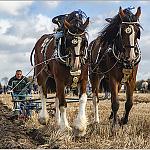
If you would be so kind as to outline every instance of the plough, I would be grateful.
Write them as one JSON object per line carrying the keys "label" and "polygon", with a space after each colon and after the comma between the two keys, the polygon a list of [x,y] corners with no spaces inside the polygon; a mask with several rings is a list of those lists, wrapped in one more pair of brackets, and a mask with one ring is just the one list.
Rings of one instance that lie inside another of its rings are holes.
{"label": "plough", "polygon": [[[23,96],[25,98],[23,99],[19,100],[17,95],[16,97],[14,94],[12,97],[12,101],[14,105],[13,110],[16,111],[17,111],[18,115],[22,115],[26,117],[30,117],[32,116],[32,112],[34,109],[37,113],[41,108],[41,100],[38,98],[32,98],[32,95],[19,95],[19,96]],[[56,109],[51,106],[55,103],[55,99],[56,97],[54,96],[49,96],[47,99],[46,103],[48,104],[46,105],[51,107],[49,108],[53,110]],[[79,98],[77,97],[67,97],[65,98],[67,103],[72,103],[79,102]],[[92,101],[92,98],[90,97],[87,98],[88,101]],[[99,97],[100,100],[104,100],[104,97]]]}

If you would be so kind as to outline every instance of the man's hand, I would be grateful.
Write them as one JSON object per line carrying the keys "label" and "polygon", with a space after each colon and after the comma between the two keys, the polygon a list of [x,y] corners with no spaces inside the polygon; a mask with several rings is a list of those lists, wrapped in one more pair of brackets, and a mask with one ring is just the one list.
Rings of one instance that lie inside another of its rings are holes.
{"label": "man's hand", "polygon": [[8,90],[7,93],[10,94],[8,93],[13,93],[13,90]]}

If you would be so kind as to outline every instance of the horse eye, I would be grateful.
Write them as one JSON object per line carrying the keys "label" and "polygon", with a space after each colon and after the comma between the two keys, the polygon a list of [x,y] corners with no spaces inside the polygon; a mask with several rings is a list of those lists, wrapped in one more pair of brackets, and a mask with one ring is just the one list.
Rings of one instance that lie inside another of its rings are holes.
{"label": "horse eye", "polygon": [[78,40],[77,39],[73,39],[72,42],[72,44],[77,44],[78,42]]}
{"label": "horse eye", "polygon": [[130,34],[132,31],[130,27],[129,27],[125,29],[125,32],[128,34]]}

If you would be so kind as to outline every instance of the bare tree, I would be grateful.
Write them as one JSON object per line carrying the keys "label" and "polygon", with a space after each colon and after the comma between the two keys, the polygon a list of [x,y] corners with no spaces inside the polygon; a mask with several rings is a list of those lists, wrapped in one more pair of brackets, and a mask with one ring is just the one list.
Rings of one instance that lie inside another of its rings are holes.
{"label": "bare tree", "polygon": [[4,77],[0,80],[3,81],[4,85],[7,85],[8,83],[8,77]]}

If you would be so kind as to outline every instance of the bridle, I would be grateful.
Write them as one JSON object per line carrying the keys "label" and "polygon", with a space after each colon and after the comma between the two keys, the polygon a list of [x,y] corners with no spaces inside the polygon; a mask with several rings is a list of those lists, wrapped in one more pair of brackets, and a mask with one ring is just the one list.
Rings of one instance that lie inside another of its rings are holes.
{"label": "bridle", "polygon": [[[119,29],[116,37],[113,43],[112,47],[112,51],[113,55],[118,62],[123,65],[124,68],[133,68],[133,66],[135,66],[140,62],[141,58],[141,53],[137,40],[136,43],[133,45],[124,45],[123,42],[123,38],[121,33],[122,27],[121,29],[122,24],[126,24],[129,26],[126,29],[126,31],[127,35],[130,31],[130,26],[132,25],[136,25],[138,24],[139,26],[138,22],[122,22],[119,27]],[[126,50],[126,48],[134,48],[135,53],[136,51],[136,56],[132,62],[130,62],[127,60],[123,58],[122,57],[121,53],[123,53],[119,51],[120,48],[117,48],[117,42],[115,42],[119,39],[118,43],[119,42],[121,43],[119,43],[121,46],[121,50],[122,49]]]}
{"label": "bridle", "polygon": [[84,31],[80,34],[72,33],[68,28],[68,33],[73,36],[78,37],[79,37],[85,34],[85,31]]}
{"label": "bridle", "polygon": [[[71,49],[73,48],[69,47],[66,46],[67,36],[72,36],[73,38],[73,40],[71,42],[72,46],[74,44],[78,44],[78,42],[82,42],[83,39],[87,39],[86,37],[87,33],[88,32],[84,31],[81,33],[74,33],[72,32],[68,29],[64,34],[59,40],[58,47],[58,52],[56,52],[57,54],[55,55],[58,55],[59,61],[67,66],[71,67],[70,63],[72,50]],[[81,61],[81,64],[85,64],[85,62],[88,56],[87,50],[88,44],[86,40],[86,45],[84,46],[84,50],[82,51],[85,51],[81,53],[83,54],[75,54],[74,57],[80,57]],[[66,55],[62,57],[61,54],[61,50],[62,38],[64,39],[64,50],[68,50],[67,49],[69,50],[69,54]],[[80,45],[80,49],[81,47],[83,45]]]}
{"label": "bridle", "polygon": [[[99,74],[103,74],[107,73],[113,69],[117,64],[123,68],[127,69],[131,69],[139,63],[141,59],[141,52],[137,41],[135,45],[124,45],[122,41],[123,41],[123,39],[121,33],[121,25],[124,24],[132,25],[136,25],[138,24],[140,28],[141,26],[137,23],[139,22],[122,22],[119,27],[118,31],[115,38],[114,39],[112,44],[108,46],[107,50],[104,53],[99,60],[99,56],[101,52],[101,46],[99,49],[96,60],[94,63],[95,66],[93,70],[91,71],[94,72],[95,72]],[[115,58],[115,62],[114,65],[107,70],[103,72],[99,72],[95,71],[99,65],[103,60],[106,56],[107,55],[109,55],[111,53],[112,58]],[[135,59],[134,59],[131,64],[128,60],[123,59],[120,51],[118,50],[121,49],[117,47],[118,42],[121,46],[121,48],[125,48],[123,49],[130,48],[134,48],[134,51],[136,48],[136,55]],[[90,49],[93,49],[94,41],[93,43]],[[118,40],[119,38],[119,42]]]}
{"label": "bridle", "polygon": [[[87,35],[89,34],[85,31],[83,31],[83,32],[79,34],[73,33],[69,30],[68,29],[68,34],[69,34],[75,38],[72,40],[72,44],[77,44],[77,41],[78,39],[80,41],[82,39],[88,39],[86,38],[86,34]],[[87,51],[88,43],[86,43],[85,48],[85,51],[84,58],[87,58]],[[78,55],[75,55],[75,57],[79,57],[84,55],[82,54]],[[87,42],[89,40],[85,41]],[[77,39],[77,40],[76,40],[76,39]]]}

